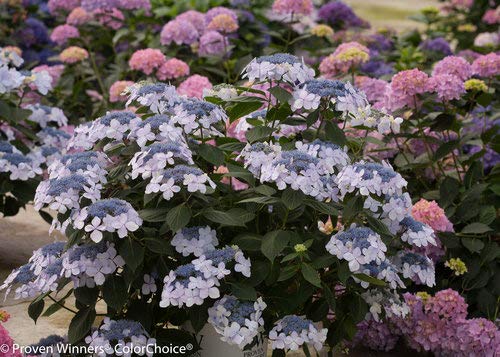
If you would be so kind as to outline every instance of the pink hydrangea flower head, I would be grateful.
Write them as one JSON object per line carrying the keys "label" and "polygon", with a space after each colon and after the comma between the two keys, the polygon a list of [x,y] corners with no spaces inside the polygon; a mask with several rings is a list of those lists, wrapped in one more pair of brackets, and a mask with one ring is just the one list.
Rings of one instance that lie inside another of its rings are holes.
{"label": "pink hydrangea flower head", "polygon": [[272,6],[273,12],[283,15],[288,15],[292,14],[297,15],[310,15],[313,10],[313,5],[312,0],[275,0]]}
{"label": "pink hydrangea flower head", "polygon": [[233,19],[230,15],[226,14],[221,14],[214,17],[207,26],[207,30],[212,30],[220,32],[224,34],[228,34],[237,31],[239,27],[238,22]]}
{"label": "pink hydrangea flower head", "polygon": [[88,22],[92,19],[92,14],[88,13],[86,10],[81,7],[75,7],[67,17],[66,22],[66,23],[73,26],[79,26],[84,24]]}
{"label": "pink hydrangea flower head", "polygon": [[413,108],[418,105],[418,101],[416,97],[419,94],[423,94],[429,90],[429,78],[427,74],[417,69],[408,70],[402,71],[393,76],[391,83],[386,92],[386,107],[391,110],[395,110],[407,106]]}
{"label": "pink hydrangea flower head", "polygon": [[424,309],[427,313],[434,314],[436,318],[446,319],[452,321],[454,320],[465,319],[467,315],[467,310],[468,306],[463,297],[456,291],[452,289],[446,289],[438,292],[426,302]]}
{"label": "pink hydrangea flower head", "polygon": [[470,9],[474,3],[474,0],[451,0],[450,3],[452,7],[464,9]]}
{"label": "pink hydrangea flower head", "polygon": [[482,18],[482,21],[490,25],[499,24],[500,22],[500,6],[499,6],[495,9],[488,9],[484,14]]}
{"label": "pink hydrangea flower head", "polygon": [[110,10],[114,8],[118,7],[118,0],[81,0],[81,5],[86,11],[91,12],[98,10]]}
{"label": "pink hydrangea flower head", "polygon": [[63,24],[65,25],[60,25],[54,28],[52,34],[50,35],[50,39],[54,42],[59,45],[63,45],[66,44],[69,39],[73,38],[77,38],[81,35],[80,34],[77,28],[71,25]]}
{"label": "pink hydrangea flower head", "polygon": [[180,14],[175,18],[178,20],[187,21],[189,22],[195,27],[199,34],[202,34],[205,30],[206,24],[205,19],[205,15],[202,13],[194,10],[190,10]]}
{"label": "pink hydrangea flower head", "polygon": [[190,71],[188,64],[183,61],[176,58],[171,58],[164,63],[158,70],[156,74],[157,78],[162,81],[175,79],[189,75]]}
{"label": "pink hydrangea flower head", "polygon": [[474,74],[482,77],[492,77],[500,74],[500,55],[495,53],[488,53],[490,54],[480,56],[473,62],[472,66],[472,70]]}
{"label": "pink hydrangea flower head", "polygon": [[95,10],[93,13],[96,18],[99,22],[101,24],[106,27],[116,30],[120,28],[124,25],[125,16],[120,10],[116,8],[108,9],[103,9]]}
{"label": "pink hydrangea flower head", "polygon": [[459,78],[463,81],[469,79],[472,75],[472,68],[470,64],[464,58],[456,56],[448,56],[435,64],[432,74],[434,76],[438,75],[447,74],[453,75]]}
{"label": "pink hydrangea flower head", "polygon": [[340,44],[332,54],[323,59],[319,66],[320,72],[324,77],[331,78],[340,74],[344,74],[358,66],[370,60],[369,49],[355,41]]}
{"label": "pink hydrangea flower head", "polygon": [[232,10],[225,7],[222,7],[218,6],[220,7],[215,7],[207,11],[205,15],[205,22],[206,24],[210,23],[213,19],[215,17],[222,14],[228,15],[233,18],[233,19],[236,23],[238,21],[238,17],[236,13]]}
{"label": "pink hydrangea flower head", "polygon": [[64,65],[50,65],[52,66],[46,65],[40,65],[34,68],[33,67],[33,72],[47,71],[52,78],[52,87],[56,86],[64,70]]}
{"label": "pink hydrangea flower head", "polygon": [[471,63],[476,59],[481,56],[481,54],[469,49],[465,49],[467,50],[462,50],[457,53],[456,55],[465,59],[470,63]]}
{"label": "pink hydrangea flower head", "polygon": [[445,214],[444,210],[434,201],[428,201],[422,198],[418,202],[413,205],[412,210],[412,215],[416,220],[426,224],[430,226],[434,231],[441,232],[452,232],[454,231],[452,223],[448,219]]}
{"label": "pink hydrangea flower head", "polygon": [[372,319],[369,320],[364,320],[357,325],[357,331],[352,343],[362,345],[376,351],[389,351],[393,350],[400,337],[390,328],[390,326],[384,322],[378,322]]}
{"label": "pink hydrangea flower head", "polygon": [[201,36],[199,44],[198,53],[201,56],[220,56],[224,55],[229,43],[226,37],[216,31],[208,31]]}
{"label": "pink hydrangea flower head", "polygon": [[177,91],[180,95],[184,95],[188,97],[193,97],[201,99],[203,96],[203,90],[212,88],[212,85],[207,77],[199,75],[192,75],[180,84]]}
{"label": "pink hydrangea flower head", "polygon": [[464,81],[458,77],[453,75],[447,74],[442,74],[431,77],[428,82],[428,92],[436,92],[439,99],[446,101],[449,101],[455,99],[459,99],[466,91],[464,85]]}
{"label": "pink hydrangea flower head", "polygon": [[493,322],[484,318],[474,318],[463,321],[456,330],[456,334],[459,341],[460,341],[459,348],[460,355],[467,356],[497,356],[500,352],[500,332]]}
{"label": "pink hydrangea flower head", "polygon": [[[223,177],[221,180],[222,183],[227,184],[231,184],[232,188],[236,191],[240,191],[245,190],[249,187],[248,184],[245,183],[235,178]],[[219,166],[214,172],[214,173],[219,174],[225,174],[229,172],[228,168],[224,166]]]}
{"label": "pink hydrangea flower head", "polygon": [[134,84],[134,82],[130,81],[116,81],[116,82],[112,84],[109,90],[109,98],[110,102],[124,102],[127,100],[127,96],[121,94],[123,93],[125,89]]}
{"label": "pink hydrangea flower head", "polygon": [[140,9],[144,10],[146,14],[150,14],[149,13],[151,9],[151,5],[150,0],[118,0],[118,4],[117,7],[121,9],[128,10],[140,10]]}
{"label": "pink hydrangea flower head", "polygon": [[80,5],[80,0],[48,0],[47,4],[49,11],[52,15],[56,15],[62,12],[69,12]]}
{"label": "pink hydrangea flower head", "polygon": [[87,50],[77,46],[70,46],[61,52],[59,56],[60,59],[63,63],[72,64],[83,61],[89,57]]}
{"label": "pink hydrangea flower head", "polygon": [[160,41],[162,45],[169,45],[173,42],[179,45],[185,44],[190,45],[196,42],[199,38],[199,34],[195,27],[192,23],[185,20],[174,19],[168,22],[163,28],[160,35]]}
{"label": "pink hydrangea flower head", "polygon": [[165,55],[158,49],[146,48],[148,49],[139,50],[133,53],[133,54],[129,61],[129,65],[132,70],[136,70],[141,71],[147,75],[150,75],[156,69],[160,68],[165,62]]}

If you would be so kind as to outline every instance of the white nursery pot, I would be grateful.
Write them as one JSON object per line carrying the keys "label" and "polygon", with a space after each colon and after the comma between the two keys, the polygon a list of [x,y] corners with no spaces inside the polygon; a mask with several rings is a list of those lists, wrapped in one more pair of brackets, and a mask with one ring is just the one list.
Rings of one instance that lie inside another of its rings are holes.
{"label": "white nursery pot", "polygon": [[[243,351],[236,346],[228,344],[220,339],[220,336],[210,324],[206,324],[196,336],[197,341],[201,340],[200,347],[203,349],[191,355],[193,357],[267,357],[267,340],[261,333],[257,337],[258,342],[251,348]],[[184,326],[187,331],[194,331],[188,326]]]}

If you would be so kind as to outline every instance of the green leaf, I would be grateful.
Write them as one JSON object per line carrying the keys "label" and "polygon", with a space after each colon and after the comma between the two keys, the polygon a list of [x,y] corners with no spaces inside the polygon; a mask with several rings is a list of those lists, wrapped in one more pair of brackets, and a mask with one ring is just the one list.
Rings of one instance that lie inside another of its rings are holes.
{"label": "green leaf", "polygon": [[173,254],[173,250],[171,244],[166,239],[160,238],[144,238],[144,241],[146,248],[155,253],[163,255],[169,255]]}
{"label": "green leaf", "polygon": [[255,178],[253,174],[248,170],[244,168],[241,166],[231,164],[227,164],[227,169],[228,167],[229,172],[223,175],[225,177],[235,177],[243,180],[250,184],[252,186],[256,185],[255,184]]}
{"label": "green leaf", "polygon": [[325,125],[325,131],[326,137],[329,141],[342,147],[347,145],[347,141],[345,135],[345,134],[335,123],[328,121]]}
{"label": "green leaf", "polygon": [[323,294],[329,306],[332,311],[335,311],[336,305],[336,300],[335,296],[331,290],[326,283],[324,283],[322,284],[323,290]]}
{"label": "green leaf", "polygon": [[461,240],[463,245],[472,253],[479,253],[484,248],[484,244],[481,240],[477,239],[466,238],[462,238]]}
{"label": "green leaf", "polygon": [[436,151],[433,158],[433,161],[438,161],[450,153],[454,150],[460,145],[460,141],[458,140],[452,140],[442,144]]}
{"label": "green leaf", "polygon": [[464,183],[467,188],[470,188],[478,181],[483,177],[483,167],[481,161],[476,161],[471,164],[471,165],[466,173],[464,177]]}
{"label": "green leaf", "polygon": [[251,286],[243,283],[239,283],[231,282],[228,284],[231,286],[231,290],[234,296],[235,296],[239,299],[244,300],[254,301],[257,299],[257,295],[256,290]]}
{"label": "green leaf", "polygon": [[382,236],[391,237],[392,237],[392,235],[387,227],[383,222],[376,218],[374,218],[369,211],[366,215],[366,219],[368,224],[374,231]]}
{"label": "green leaf", "polygon": [[166,221],[171,230],[175,233],[180,229],[186,226],[189,222],[191,218],[191,210],[188,206],[183,203],[175,207],[168,212],[166,217]]}
{"label": "green leaf", "polygon": [[61,302],[57,303],[56,302],[49,306],[45,311],[42,316],[47,317],[51,316],[52,315],[61,309],[64,304],[64,301],[59,301]]}
{"label": "green leaf", "polygon": [[258,193],[267,196],[271,196],[275,194],[276,192],[277,191],[273,188],[269,186],[265,185],[259,185],[253,190]]}
{"label": "green leaf", "polygon": [[92,307],[88,307],[78,311],[73,318],[70,323],[68,331],[68,343],[75,344],[85,337],[87,336],[94,321],[96,316],[96,310]]}
{"label": "green leaf", "polygon": [[39,299],[41,300],[36,300],[30,303],[28,307],[28,314],[31,319],[36,323],[44,308],[45,304],[44,299]]}
{"label": "green leaf", "polygon": [[358,279],[376,286],[381,286],[383,287],[387,285],[384,281],[381,280],[370,276],[365,274],[354,274],[354,276]]}
{"label": "green leaf", "polygon": [[247,131],[245,135],[249,143],[253,143],[264,139],[268,139],[271,134],[273,133],[273,129],[269,127],[265,126],[257,126]]}
{"label": "green leaf", "polygon": [[79,287],[74,290],[75,299],[80,303],[86,305],[95,305],[96,302],[99,294],[99,289],[97,288]]}
{"label": "green leaf", "polygon": [[288,91],[283,88],[279,86],[275,86],[268,89],[269,92],[276,98],[277,98],[280,103],[288,103],[288,102],[292,97],[292,96]]}
{"label": "green leaf", "polygon": [[281,252],[287,245],[290,239],[290,232],[279,230],[269,232],[263,237],[262,241],[261,250],[264,255],[272,262]]}
{"label": "green leaf", "polygon": [[255,214],[239,208],[234,208],[227,211],[219,211],[211,208],[203,211],[203,216],[209,220],[213,222],[218,223],[224,226],[234,226],[245,227],[245,223],[246,223],[254,219]]}
{"label": "green leaf", "polygon": [[440,202],[441,206],[445,208],[452,204],[455,199],[459,193],[460,183],[455,179],[450,177],[446,177],[442,182],[439,189],[440,197]]}
{"label": "green leaf", "polygon": [[460,232],[466,234],[483,234],[487,232],[494,230],[487,225],[479,222],[475,222],[470,224],[463,228],[464,229]]}
{"label": "green leaf", "polygon": [[169,212],[169,208],[152,208],[148,209],[144,209],[139,211],[139,215],[144,221],[149,222],[164,222],[167,214]]}
{"label": "green leaf", "polygon": [[321,280],[318,273],[313,267],[306,263],[303,263],[301,269],[302,274],[305,280],[312,284],[313,285],[318,287],[321,288]]}
{"label": "green leaf", "polygon": [[39,211],[38,211],[40,215],[44,221],[50,224],[52,224],[53,217],[48,213],[42,210],[41,210]]}
{"label": "green leaf", "polygon": [[230,122],[236,121],[235,120],[245,116],[254,112],[261,108],[263,104],[263,102],[259,100],[253,100],[255,101],[243,102],[239,102],[232,106],[226,109]]}
{"label": "green leaf", "polygon": [[269,204],[272,205],[281,202],[280,198],[265,196],[260,196],[258,197],[253,197],[239,201],[238,200],[237,204],[248,203]]}
{"label": "green leaf", "polygon": [[127,287],[125,282],[122,277],[118,276],[109,276],[106,280],[102,287],[103,298],[107,305],[118,311],[121,309],[126,302],[128,297]]}
{"label": "green leaf", "polygon": [[120,247],[119,252],[125,261],[126,265],[134,272],[141,264],[143,262],[145,249],[137,242],[130,238],[126,238]]}
{"label": "green leaf", "polygon": [[324,214],[337,217],[339,215],[339,211],[334,207],[330,204],[311,199],[304,199],[304,204]]}
{"label": "green leaf", "polygon": [[496,218],[496,210],[494,206],[486,206],[481,209],[479,218],[480,222],[487,225],[492,223]]}
{"label": "green leaf", "polygon": [[351,273],[347,262],[343,261],[339,264],[337,273],[340,281],[345,285],[345,284],[350,276],[351,276]]}
{"label": "green leaf", "polygon": [[236,245],[241,249],[245,251],[260,251],[260,248],[262,244],[262,236],[253,233],[247,232],[246,232],[237,236],[233,239],[232,244]]}
{"label": "green leaf", "polygon": [[283,191],[282,198],[282,200],[284,204],[289,210],[293,210],[299,207],[302,203],[304,199],[304,195],[301,191],[290,189],[292,188],[287,188],[287,189]]}
{"label": "green leaf", "polygon": [[319,117],[319,108],[309,114],[306,119],[306,124],[308,128],[318,121]]}
{"label": "green leaf", "polygon": [[224,159],[225,159],[223,151],[222,151],[218,148],[212,145],[204,144],[200,144],[197,148],[197,152],[203,159],[212,164],[216,166],[220,166],[224,163]]}

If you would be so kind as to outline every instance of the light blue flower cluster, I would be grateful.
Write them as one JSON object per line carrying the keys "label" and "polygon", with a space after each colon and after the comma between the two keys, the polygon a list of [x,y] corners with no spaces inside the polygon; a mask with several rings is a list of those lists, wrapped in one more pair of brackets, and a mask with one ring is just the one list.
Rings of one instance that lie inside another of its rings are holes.
{"label": "light blue flower cluster", "polygon": [[146,346],[151,346],[156,344],[156,339],[150,337],[148,333],[140,323],[136,321],[121,319],[123,320],[112,320],[107,316],[103,321],[102,325],[90,335],[85,338],[85,342],[96,351],[100,351],[100,356],[115,356],[117,351],[134,351],[134,354],[141,355],[152,356],[153,352],[151,348],[146,348]]}
{"label": "light blue flower cluster", "polygon": [[176,251],[186,257],[191,254],[198,257],[207,252],[215,249],[218,244],[217,234],[216,231],[207,226],[203,227],[199,226],[184,228],[178,231],[171,240],[171,243],[174,247]]}
{"label": "light blue flower cluster", "polygon": [[97,243],[103,239],[103,232],[117,233],[119,238],[125,238],[129,232],[133,232],[139,229],[143,222],[136,210],[126,201],[115,198],[110,198],[97,201],[88,206],[83,208],[72,215],[73,227],[80,230],[83,229],[90,234],[90,239]]}
{"label": "light blue flower cluster", "polygon": [[47,127],[49,123],[55,123],[57,127],[67,126],[68,120],[63,111],[59,108],[55,107],[51,107],[36,103],[38,104],[31,104],[26,106],[26,109],[32,110],[32,114],[27,118],[31,121],[39,124],[43,128]]}
{"label": "light blue flower cluster", "polygon": [[34,160],[30,157],[16,151],[4,144],[5,150],[11,150],[14,152],[0,152],[0,173],[2,172],[9,173],[10,180],[18,180],[25,181],[29,179],[33,178],[37,175],[42,174],[42,170],[39,165],[40,163]]}
{"label": "light blue flower cluster", "polygon": [[62,149],[66,148],[68,142],[71,137],[71,135],[61,130],[50,127],[46,127],[36,134],[43,146],[44,145],[55,147]]}
{"label": "light blue flower cluster", "polygon": [[142,83],[140,82],[127,88],[130,92],[129,98],[126,104],[128,106],[134,101],[136,101],[142,105],[148,107],[153,113],[163,113],[171,109],[173,105],[179,102],[180,99],[174,86],[163,83]]}
{"label": "light blue flower cluster", "polygon": [[61,178],[76,174],[87,178],[96,184],[104,184],[107,182],[106,175],[107,173],[106,168],[111,162],[107,155],[102,152],[90,151],[64,155],[60,159],[53,162],[48,168],[49,179]]}
{"label": "light blue flower cluster", "polygon": [[314,70],[306,65],[297,57],[289,54],[279,53],[271,55],[258,57],[252,60],[243,70],[243,78],[247,78],[251,81],[284,81],[293,84],[298,84],[303,83],[314,78],[315,74]]}
{"label": "light blue flower cluster", "polygon": [[405,278],[409,278],[416,282],[420,284],[424,284],[431,287],[435,285],[435,268],[433,263],[431,259],[426,256],[408,251],[400,252],[396,257],[394,261],[395,265],[401,270]]}
{"label": "light blue flower cluster", "polygon": [[136,153],[129,163],[132,167],[131,178],[135,179],[140,176],[144,179],[156,176],[168,166],[174,165],[179,163],[191,165],[195,163],[192,158],[192,153],[188,146],[184,142],[180,141],[181,142],[156,142]]}
{"label": "light blue flower cluster", "polygon": [[156,114],[140,122],[134,130],[132,130],[128,137],[131,140],[135,140],[140,147],[144,149],[149,142],[161,141],[180,142],[184,140],[182,136],[182,130],[173,125],[173,120],[170,115],[164,114]]}
{"label": "light blue flower cluster", "polygon": [[400,222],[401,232],[401,239],[411,245],[418,247],[425,247],[431,244],[435,246],[437,244],[434,236],[434,232],[432,228],[423,223],[416,221],[412,216],[407,216]]}
{"label": "light blue flower cluster", "polygon": [[326,328],[322,329],[316,327],[312,321],[296,315],[287,315],[277,322],[273,328],[269,333],[269,339],[271,342],[272,349],[293,350],[291,351],[297,350],[304,344],[313,345],[317,352],[321,350],[326,339],[328,330]]}
{"label": "light blue flower cluster", "polygon": [[220,128],[224,128],[227,120],[227,116],[223,109],[218,105],[194,98],[185,99],[175,106],[174,111],[175,114],[172,118],[173,123],[180,125],[185,133],[204,136],[215,135],[220,135],[220,133],[217,129],[217,123]]}
{"label": "light blue flower cluster", "polygon": [[263,311],[267,306],[260,296],[255,302],[241,301],[235,297],[226,295],[224,297],[216,301],[212,307],[208,309],[208,321],[214,328],[219,335],[221,335],[221,340],[232,345],[236,345],[241,349],[252,342],[258,334],[260,329],[264,327],[264,320],[262,316]]}
{"label": "light blue flower cluster", "polygon": [[220,297],[220,280],[229,275],[232,271],[239,272],[246,277],[250,277],[250,272],[251,264],[249,259],[245,258],[242,252],[238,249],[230,247],[209,251],[199,257],[188,264],[182,265],[168,274],[164,279],[164,285],[161,297],[160,306],[163,307],[174,306],[181,307],[185,305],[188,307],[195,305],[202,305],[205,299],[209,298],[215,299]]}

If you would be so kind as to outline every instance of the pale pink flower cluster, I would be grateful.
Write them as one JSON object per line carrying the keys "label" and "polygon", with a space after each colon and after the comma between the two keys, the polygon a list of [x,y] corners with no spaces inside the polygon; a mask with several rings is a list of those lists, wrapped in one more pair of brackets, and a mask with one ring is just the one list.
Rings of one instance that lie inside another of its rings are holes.
{"label": "pale pink flower cluster", "polygon": [[126,95],[122,95],[125,89],[134,84],[134,82],[130,81],[115,81],[111,86],[109,90],[109,98],[110,102],[114,103],[115,102],[126,102],[127,98],[127,96]]}
{"label": "pale pink flower cluster", "polygon": [[474,74],[482,77],[491,77],[496,76],[500,74],[500,55],[495,53],[489,53],[489,54],[481,56],[474,60],[472,66],[472,70]]}
{"label": "pale pink flower cluster", "polygon": [[313,10],[313,4],[311,0],[275,0],[272,6],[272,11],[278,14],[285,15],[310,15]]}
{"label": "pale pink flower cluster", "polygon": [[483,21],[487,24],[491,25],[498,24],[500,23],[500,6],[499,6],[495,9],[488,9],[484,14],[482,18],[482,22]]}
{"label": "pale pink flower cluster", "polygon": [[331,78],[341,74],[345,74],[366,62],[370,59],[369,50],[367,47],[357,42],[351,42],[343,43],[337,47],[335,51],[321,62],[319,68],[322,75],[327,78]]}
{"label": "pale pink flower cluster", "polygon": [[444,101],[449,101],[454,99],[458,99],[466,92],[463,80],[456,76],[448,74],[439,74],[431,77],[428,82],[428,91],[437,93],[438,98]]}
{"label": "pale pink flower cluster", "polygon": [[111,29],[116,30],[120,29],[124,24],[125,17],[121,10],[116,8],[108,9],[98,9],[93,12],[94,17],[98,20],[100,24]]}
{"label": "pale pink flower cluster", "polygon": [[59,56],[60,59],[63,63],[72,64],[83,61],[89,57],[88,51],[80,47],[76,46],[70,46],[61,52]]}
{"label": "pale pink flower cluster", "polygon": [[92,19],[92,14],[88,12],[84,9],[81,7],[75,7],[67,17],[65,22],[69,25],[76,26],[80,26],[87,23],[88,22]]}
{"label": "pale pink flower cluster", "polygon": [[163,63],[162,65],[158,70],[156,74],[157,78],[163,81],[166,80],[171,80],[175,79],[189,75],[190,71],[188,64],[183,61],[176,58],[172,58]]}
{"label": "pale pink flower cluster", "polygon": [[153,73],[153,71],[161,67],[165,63],[166,59],[164,54],[158,49],[147,48],[147,49],[138,50],[133,53],[129,61],[129,65],[132,70],[137,70],[149,75]]}
{"label": "pale pink flower cluster", "polygon": [[428,201],[423,198],[412,206],[412,214],[413,218],[417,220],[430,226],[434,231],[439,232],[453,232],[454,230],[453,225],[448,219],[443,209],[434,201]]}
{"label": "pale pink flower cluster", "polygon": [[80,34],[77,28],[71,25],[65,24],[64,25],[60,25],[54,28],[53,31],[50,36],[50,39],[54,42],[59,45],[63,45],[66,44],[69,39],[73,38],[77,38],[81,35]]}
{"label": "pale pink flower cluster", "polygon": [[221,33],[226,34],[232,33],[237,31],[239,27],[237,20],[233,19],[234,18],[227,14],[221,14],[214,17],[207,25],[206,30],[210,30],[217,31]]}
{"label": "pale pink flower cluster", "polygon": [[47,4],[49,11],[52,15],[55,15],[61,12],[68,12],[79,6],[80,6],[80,0],[48,0]]}
{"label": "pale pink flower cluster", "polygon": [[413,108],[418,104],[418,100],[417,96],[428,91],[429,87],[429,78],[427,74],[417,69],[408,70],[402,71],[393,76],[390,86],[386,93],[386,107],[391,110],[394,110],[402,108],[406,106]]}
{"label": "pale pink flower cluster", "polygon": [[453,56],[448,56],[435,64],[433,70],[432,75],[434,76],[446,74],[453,75],[459,78],[463,81],[469,79],[472,75],[472,68],[470,64],[463,57]]}
{"label": "pale pink flower cluster", "polygon": [[201,99],[203,96],[203,90],[212,88],[212,85],[207,77],[199,75],[192,75],[182,82],[177,89],[177,91],[180,95],[184,95],[188,97],[192,97]]}

